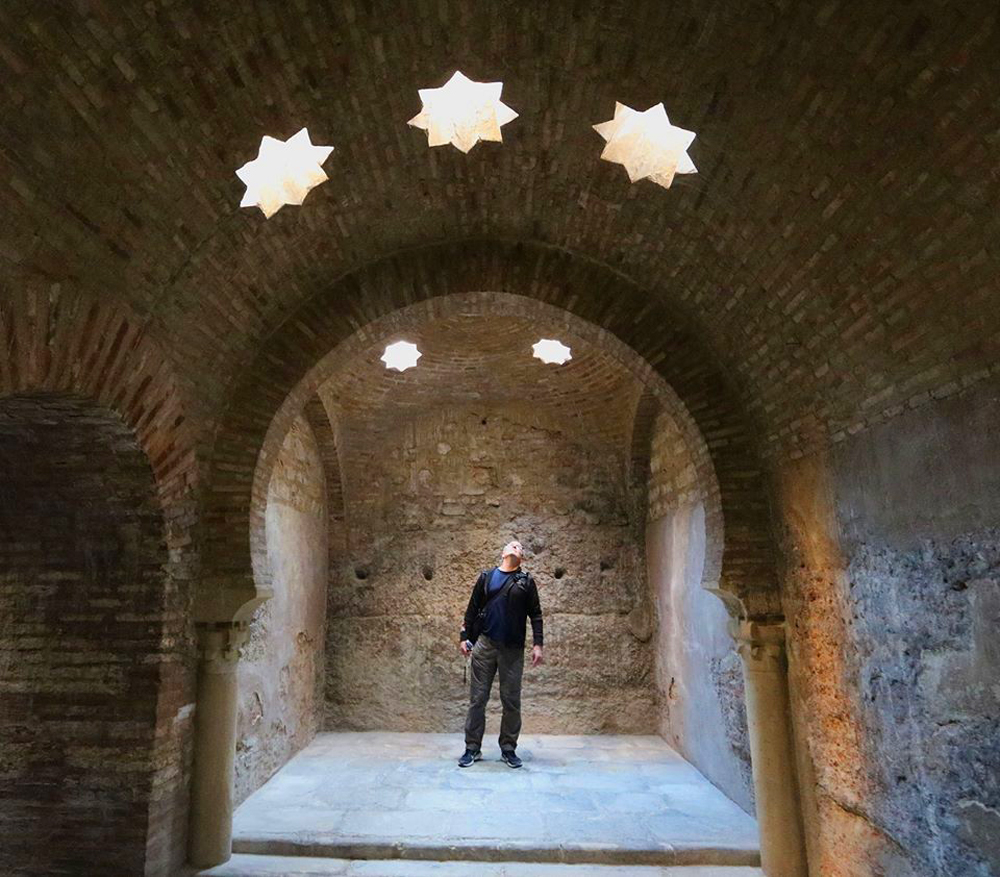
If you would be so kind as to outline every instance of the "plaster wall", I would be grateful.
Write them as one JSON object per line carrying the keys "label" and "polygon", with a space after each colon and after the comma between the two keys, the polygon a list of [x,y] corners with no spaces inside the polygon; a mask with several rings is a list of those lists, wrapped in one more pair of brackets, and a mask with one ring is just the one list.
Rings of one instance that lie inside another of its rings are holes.
{"label": "plaster wall", "polygon": [[679,434],[670,418],[660,413],[654,424],[650,459],[649,516],[646,526],[646,559],[649,583],[656,611],[656,683],[660,697],[659,732],[701,772],[747,812],[754,813],[753,792],[741,663],[727,630],[728,615],[720,600],[704,589],[702,580],[706,553],[705,515],[692,470],[679,445]]}
{"label": "plaster wall", "polygon": [[785,606],[792,630],[791,653],[794,708],[807,810],[812,873],[840,877],[955,877],[984,877],[1000,873],[1000,658],[996,632],[1000,627],[1000,468],[996,450],[1000,439],[1000,390],[996,383],[899,417],[839,445],[827,459],[807,458],[785,469],[782,480],[782,515],[786,528]]}
{"label": "plaster wall", "polygon": [[242,801],[312,739],[318,728],[322,696],[323,638],[328,560],[326,504],[323,469],[317,442],[305,419],[296,419],[284,442],[268,491],[266,517],[268,557],[272,572],[274,596],[258,610],[250,626],[250,633],[239,664],[239,699],[236,764],[236,802]]}
{"label": "plaster wall", "polygon": [[[623,442],[595,444],[543,417],[536,408],[511,403],[437,408],[431,413],[398,421],[393,428],[354,440],[348,422],[340,422],[347,446],[366,450],[348,455],[344,474],[351,547],[329,590],[325,728],[456,732],[462,728],[468,700],[457,636],[476,575],[499,561],[498,550],[509,538],[520,537],[527,551],[524,565],[537,579],[544,616],[547,662],[542,668],[524,670],[524,731],[536,733],[650,733],[656,731],[651,630],[643,611],[645,588],[640,526],[627,508]],[[498,731],[499,703],[495,693],[488,718],[488,738]]]}

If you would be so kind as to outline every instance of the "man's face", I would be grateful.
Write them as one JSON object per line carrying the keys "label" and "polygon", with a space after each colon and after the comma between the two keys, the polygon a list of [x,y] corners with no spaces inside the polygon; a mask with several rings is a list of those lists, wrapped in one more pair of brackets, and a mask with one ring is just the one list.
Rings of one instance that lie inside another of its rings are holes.
{"label": "man's face", "polygon": [[510,555],[514,556],[519,563],[523,557],[523,549],[520,542],[516,540],[514,540],[505,545],[502,551],[502,556],[506,557]]}

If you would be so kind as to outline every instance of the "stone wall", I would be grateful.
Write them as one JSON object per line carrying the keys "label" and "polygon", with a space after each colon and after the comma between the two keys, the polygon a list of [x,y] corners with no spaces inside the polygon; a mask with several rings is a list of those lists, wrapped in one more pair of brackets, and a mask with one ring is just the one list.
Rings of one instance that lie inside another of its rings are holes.
{"label": "stone wall", "polygon": [[685,453],[678,430],[670,417],[661,412],[654,421],[651,440],[646,543],[648,577],[657,617],[656,680],[660,698],[659,729],[664,738],[739,805],[752,814],[754,805],[741,664],[727,629],[728,615],[720,600],[705,590],[702,582],[706,553],[705,512],[694,469]]}
{"label": "stone wall", "polygon": [[158,505],[150,464],[121,420],[99,407],[59,396],[11,397],[0,401],[0,806],[0,873],[74,875],[85,873],[170,874],[184,840],[183,816],[169,807],[181,769],[176,752],[168,753],[171,781],[158,774],[157,711],[163,709],[165,738],[190,725],[191,708],[169,702],[168,694],[185,695],[169,684],[180,632],[167,630],[167,555],[163,517]]}
{"label": "stone wall", "polygon": [[[525,567],[537,578],[545,621],[547,665],[525,671],[524,731],[538,733],[654,733],[655,727],[652,645],[636,638],[633,614],[642,604],[645,586],[640,531],[628,511],[624,483],[624,449],[589,446],[531,408],[510,403],[502,406],[437,407],[432,413],[403,419],[377,440],[368,434],[367,453],[344,471],[351,549],[332,577],[328,608],[326,729],[386,729],[402,731],[460,731],[468,703],[457,636],[477,572],[498,562],[499,548],[511,538],[520,538],[526,549]],[[487,734],[496,733],[500,705],[494,697]]]}
{"label": "stone wall", "polygon": [[782,501],[788,557],[785,601],[793,632],[792,655],[801,768],[806,798],[813,873],[831,877],[956,877],[984,877],[1000,873],[1000,658],[996,637],[1000,624],[1000,476],[996,454],[1000,433],[1000,387],[996,384],[906,415],[842,444],[828,459],[807,458],[785,472]]}
{"label": "stone wall", "polygon": [[266,520],[268,556],[275,595],[255,614],[239,665],[239,701],[236,767],[236,801],[242,801],[315,736],[322,700],[324,618],[327,580],[327,522],[324,474],[318,444],[306,420],[299,418],[288,433],[268,489]]}

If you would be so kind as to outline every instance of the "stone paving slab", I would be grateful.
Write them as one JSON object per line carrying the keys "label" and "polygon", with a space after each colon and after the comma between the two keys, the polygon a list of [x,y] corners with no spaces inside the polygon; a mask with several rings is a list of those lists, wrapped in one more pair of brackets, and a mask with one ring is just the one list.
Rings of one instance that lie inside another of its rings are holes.
{"label": "stone paving slab", "polygon": [[[197,873],[197,877],[470,877],[469,862],[379,860],[356,861],[342,859],[266,856],[235,854],[228,863]],[[699,866],[667,867],[643,866],[578,865],[500,862],[496,863],[477,863],[474,877],[764,877],[763,872],[755,867]]]}
{"label": "stone paving slab", "polygon": [[459,735],[376,733],[321,734],[237,809],[234,822],[234,852],[260,855],[364,859],[672,865],[759,865],[756,823],[658,737],[613,737],[525,736],[519,748],[525,767],[513,771],[487,750],[484,760],[465,770],[454,763],[464,747]]}

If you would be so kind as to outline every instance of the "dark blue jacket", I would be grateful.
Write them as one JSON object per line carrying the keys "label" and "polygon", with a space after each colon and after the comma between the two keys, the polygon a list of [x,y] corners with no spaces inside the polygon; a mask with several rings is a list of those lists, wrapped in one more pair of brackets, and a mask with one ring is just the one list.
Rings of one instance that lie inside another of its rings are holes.
{"label": "dark blue jacket", "polygon": [[[505,600],[508,617],[507,629],[512,632],[512,639],[507,645],[524,647],[525,641],[526,622],[530,617],[532,628],[534,645],[543,645],[543,635],[542,613],[540,605],[537,586],[531,575],[519,569],[514,573],[514,580],[506,589],[506,594],[500,593],[492,599],[497,600]],[[493,569],[481,572],[471,594],[460,636],[461,641],[473,638],[479,615],[487,600],[487,587]]]}

